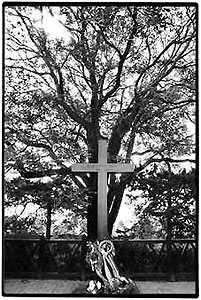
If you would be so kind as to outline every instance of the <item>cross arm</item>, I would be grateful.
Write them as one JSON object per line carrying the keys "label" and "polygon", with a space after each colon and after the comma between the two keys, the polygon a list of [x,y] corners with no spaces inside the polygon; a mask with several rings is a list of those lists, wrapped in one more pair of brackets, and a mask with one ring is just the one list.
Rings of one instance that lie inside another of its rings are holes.
{"label": "cross arm", "polygon": [[83,164],[79,163],[81,164],[72,165],[71,168],[73,172],[98,172],[100,170],[100,166],[96,163],[92,163],[88,164],[84,163]]}
{"label": "cross arm", "polygon": [[133,169],[132,165],[128,164],[124,163],[126,164],[121,163],[123,164],[108,163],[107,166],[107,172],[114,173],[120,173],[129,172],[133,172]]}
{"label": "cross arm", "polygon": [[92,163],[88,164],[80,164],[72,165],[72,171],[75,172],[96,172],[103,171],[113,173],[118,173],[131,172],[133,171],[133,167],[129,164],[117,164],[111,163],[105,164]]}

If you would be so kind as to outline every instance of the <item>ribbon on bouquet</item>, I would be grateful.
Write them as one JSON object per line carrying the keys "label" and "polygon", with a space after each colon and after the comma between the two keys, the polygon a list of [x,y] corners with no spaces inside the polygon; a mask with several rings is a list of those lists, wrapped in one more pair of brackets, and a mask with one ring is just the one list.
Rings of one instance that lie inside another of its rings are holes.
{"label": "ribbon on bouquet", "polygon": [[116,265],[113,259],[113,258],[115,254],[115,250],[113,244],[110,240],[105,240],[99,243],[99,250],[102,255],[104,264],[105,274],[109,282],[111,282],[113,278],[120,279],[120,275]]}

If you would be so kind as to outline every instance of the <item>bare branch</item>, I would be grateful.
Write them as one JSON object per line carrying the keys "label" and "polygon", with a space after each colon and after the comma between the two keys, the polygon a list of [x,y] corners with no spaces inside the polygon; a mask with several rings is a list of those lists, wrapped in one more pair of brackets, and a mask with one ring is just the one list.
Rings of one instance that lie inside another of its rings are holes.
{"label": "bare branch", "polygon": [[40,76],[46,75],[50,75],[50,73],[48,72],[39,72],[33,69],[29,69],[23,66],[16,66],[10,65],[12,66],[7,66],[11,69],[19,69],[24,70],[28,72],[33,73]]}

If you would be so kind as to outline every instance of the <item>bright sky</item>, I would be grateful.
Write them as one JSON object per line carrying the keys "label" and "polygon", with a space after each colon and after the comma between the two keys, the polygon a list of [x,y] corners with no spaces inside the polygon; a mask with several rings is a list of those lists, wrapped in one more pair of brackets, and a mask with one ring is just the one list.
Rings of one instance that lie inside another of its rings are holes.
{"label": "bright sky", "polygon": [[43,11],[43,24],[45,32],[51,37],[49,38],[65,39],[63,40],[67,43],[69,43],[71,39],[70,35],[64,25],[62,25],[62,20],[59,16],[59,15],[55,13],[53,17],[48,10],[44,8]]}

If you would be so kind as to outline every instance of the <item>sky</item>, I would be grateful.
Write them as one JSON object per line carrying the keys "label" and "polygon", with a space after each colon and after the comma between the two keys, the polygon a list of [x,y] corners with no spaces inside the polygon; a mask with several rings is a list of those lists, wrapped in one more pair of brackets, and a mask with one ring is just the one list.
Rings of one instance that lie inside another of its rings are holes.
{"label": "sky", "polygon": [[62,16],[58,17],[57,11],[58,9],[56,6],[53,10],[54,16],[53,16],[49,13],[48,9],[44,8],[43,9],[43,23],[44,29],[47,35],[49,35],[49,37],[54,39],[55,38],[61,39],[62,37],[67,44],[69,43],[71,39],[70,35],[67,30],[62,23]]}

